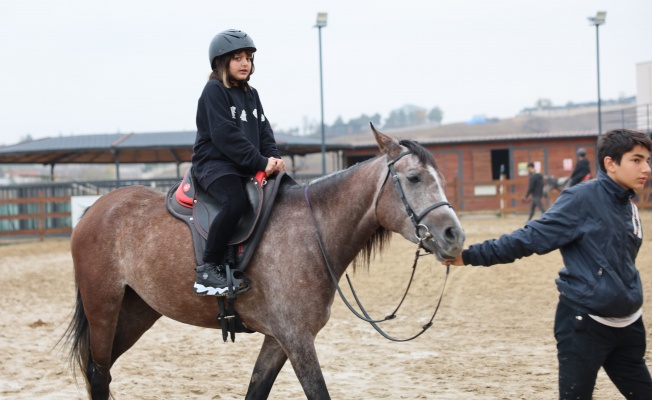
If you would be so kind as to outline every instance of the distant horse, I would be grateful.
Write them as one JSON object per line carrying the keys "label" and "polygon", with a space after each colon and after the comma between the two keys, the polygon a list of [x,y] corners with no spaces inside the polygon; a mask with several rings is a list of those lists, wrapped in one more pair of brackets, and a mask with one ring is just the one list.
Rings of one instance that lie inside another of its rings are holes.
{"label": "distant horse", "polygon": [[559,192],[569,187],[571,182],[570,176],[566,177],[561,177],[557,178],[557,177],[551,175],[544,176],[544,182],[543,193],[544,197],[548,198],[552,190],[556,190]]}
{"label": "distant horse", "polygon": [[[444,182],[431,153],[412,141],[396,141],[372,128],[382,155],[342,171],[331,174],[304,187],[297,185],[281,188],[266,230],[246,272],[251,281],[251,290],[238,296],[235,307],[246,327],[265,336],[247,391],[246,399],[266,399],[284,363],[289,359],[308,399],[330,399],[314,346],[315,337],[329,319],[336,288],[327,268],[326,257],[338,280],[355,259],[367,264],[371,255],[381,250],[394,231],[416,244],[421,238],[423,246],[440,260],[453,259],[461,252],[465,236],[458,219],[444,195]],[[211,296],[199,297],[192,294],[195,260],[190,234],[184,223],[170,215],[164,204],[165,194],[143,187],[128,187],[113,191],[102,197],[83,215],[72,234],[71,245],[77,288],[76,308],[66,336],[71,348],[71,358],[84,374],[91,399],[109,399],[110,367],[163,315],[184,323],[207,328],[219,328],[217,303]],[[315,229],[321,236],[325,257],[321,252]],[[229,376],[229,366],[225,363],[222,376]]]}

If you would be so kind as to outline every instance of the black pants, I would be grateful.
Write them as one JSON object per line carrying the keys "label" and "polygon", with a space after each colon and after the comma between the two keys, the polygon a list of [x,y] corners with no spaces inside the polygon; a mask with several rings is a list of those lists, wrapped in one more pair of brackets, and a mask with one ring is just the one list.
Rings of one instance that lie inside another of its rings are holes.
{"label": "black pants", "polygon": [[209,229],[206,246],[203,258],[204,262],[209,262],[221,265],[227,245],[228,241],[235,230],[237,224],[241,216],[246,210],[248,201],[244,187],[245,181],[241,177],[234,175],[226,175],[217,179],[206,188],[206,191],[221,204],[222,210],[213,221]]}
{"label": "black pants", "polygon": [[532,197],[530,205],[530,213],[527,221],[531,220],[534,215],[535,211],[535,208],[538,206],[542,214],[546,211],[543,205],[541,197]]}
{"label": "black pants", "polygon": [[559,303],[556,314],[554,331],[557,342],[559,369],[559,399],[591,400],[599,368],[603,367],[608,376],[626,399],[652,399],[652,379],[644,359],[646,344],[645,328],[641,317],[631,325],[621,328],[609,327],[594,320],[586,314],[576,311],[564,304]]}

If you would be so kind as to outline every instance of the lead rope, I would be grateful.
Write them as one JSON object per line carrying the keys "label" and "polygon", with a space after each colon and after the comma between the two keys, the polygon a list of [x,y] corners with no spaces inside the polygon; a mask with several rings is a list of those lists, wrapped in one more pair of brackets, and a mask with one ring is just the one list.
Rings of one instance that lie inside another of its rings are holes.
{"label": "lead rope", "polygon": [[414,259],[412,272],[408,286],[399,304],[391,314],[380,320],[376,320],[372,319],[362,305],[354,289],[351,281],[347,273],[345,273],[346,277],[355,300],[361,310],[362,314],[353,308],[343,293],[340,287],[337,279],[329,262],[324,246],[309,199],[308,192],[308,185],[304,189],[304,195],[309,211],[320,249],[325,263],[335,286],[343,302],[355,316],[364,321],[369,323],[377,332],[387,339],[396,342],[404,342],[412,340],[418,337],[433,325],[433,321],[437,313],[443,298],[444,291],[451,267],[447,265],[445,278],[437,304],[433,313],[428,323],[422,326],[422,330],[413,336],[405,339],[397,339],[384,332],[377,324],[396,317],[396,313],[401,306],[406,297],[412,283],[418,262],[419,257],[430,254],[421,254],[422,245],[420,240]]}

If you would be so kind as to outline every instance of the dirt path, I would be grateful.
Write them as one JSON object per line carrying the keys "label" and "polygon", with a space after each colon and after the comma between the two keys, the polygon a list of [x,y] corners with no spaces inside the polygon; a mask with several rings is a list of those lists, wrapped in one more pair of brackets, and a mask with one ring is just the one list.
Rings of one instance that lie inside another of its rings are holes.
{"label": "dirt path", "polygon": [[[543,256],[534,256],[513,264],[490,268],[458,267],[451,271],[442,305],[433,327],[418,339],[407,343],[393,343],[382,338],[369,326],[352,315],[337,297],[331,320],[317,338],[317,351],[333,399],[551,399],[557,398],[557,363],[552,327],[557,298],[554,280],[561,265],[558,252]],[[0,399],[86,399],[83,385],[77,386],[66,364],[66,355],[56,344],[67,326],[74,301],[74,285],[68,239],[51,239],[41,243],[20,243],[0,246],[0,305],[2,312],[0,323]],[[263,337],[257,334],[238,334],[235,343],[223,343],[219,331],[196,328],[163,318],[114,366],[112,389],[116,399],[242,399]],[[399,300],[409,275],[414,246],[395,235],[389,250],[374,262],[369,272],[359,272],[351,276],[362,300],[371,314],[380,317],[391,312]],[[402,337],[411,336],[429,319],[443,282],[445,269],[433,260],[423,260],[418,272],[417,282],[397,319],[386,323],[389,334]],[[511,231],[523,224],[523,217],[505,218],[462,218],[469,244]],[[301,399],[306,397],[288,363],[279,375],[270,399]],[[638,262],[647,295],[652,294],[652,232],[649,228]],[[595,400],[622,398],[605,375],[600,374],[595,394]],[[648,331],[652,331],[649,295],[643,309]],[[645,227],[652,227],[652,214],[644,213]]]}

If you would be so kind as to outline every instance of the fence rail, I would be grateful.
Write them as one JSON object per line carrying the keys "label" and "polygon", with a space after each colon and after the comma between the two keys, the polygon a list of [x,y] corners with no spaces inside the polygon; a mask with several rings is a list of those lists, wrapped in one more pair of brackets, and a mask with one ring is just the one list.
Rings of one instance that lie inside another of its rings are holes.
{"label": "fence rail", "polygon": [[71,222],[71,213],[69,207],[71,196],[52,196],[46,197],[44,193],[40,192],[37,197],[6,199],[0,199],[0,209],[4,211],[0,216],[0,223],[2,227],[0,230],[0,236],[29,235],[38,235],[39,239],[42,241],[46,235],[59,234],[70,234],[72,231]]}
{"label": "fence rail", "polygon": [[[487,213],[505,216],[520,213],[528,213],[530,209],[530,202],[524,200],[528,185],[528,178],[517,178],[513,179],[461,182],[455,179],[447,185],[450,200],[458,214]],[[640,191],[636,197],[635,202],[640,210],[652,210],[652,187],[646,187]],[[542,199],[544,204],[548,209],[559,195],[559,191],[552,191],[547,198]],[[482,189],[478,195],[478,188]]]}

